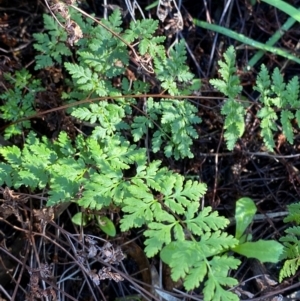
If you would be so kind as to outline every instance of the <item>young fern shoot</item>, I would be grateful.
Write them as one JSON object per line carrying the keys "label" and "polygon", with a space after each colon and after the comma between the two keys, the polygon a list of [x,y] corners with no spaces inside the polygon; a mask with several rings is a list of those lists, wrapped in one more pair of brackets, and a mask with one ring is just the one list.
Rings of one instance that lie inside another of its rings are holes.
{"label": "young fern shoot", "polygon": [[233,47],[234,46],[230,46],[225,53],[224,56],[225,61],[219,61],[218,63],[220,67],[219,73],[220,73],[222,79],[211,79],[210,82],[215,88],[225,95],[229,99],[226,99],[222,107],[221,112],[225,117],[224,126],[225,132],[224,136],[226,141],[227,147],[229,150],[233,150],[238,138],[239,138],[243,135],[245,128],[245,124],[244,120],[245,114],[245,109],[241,103],[236,100],[241,92],[242,88],[239,78],[236,74],[236,69],[235,65],[236,59],[235,51]]}
{"label": "young fern shoot", "polygon": [[[272,74],[271,79],[267,68],[262,64],[254,89],[260,92],[261,109],[258,111],[257,115],[261,120],[261,134],[267,148],[272,151],[275,146],[274,137],[274,132],[280,130],[280,122],[281,124],[282,131],[288,142],[292,144],[294,141],[294,136],[292,122],[295,118],[299,127],[300,123],[300,112],[299,89],[299,82],[298,77],[294,77],[286,84],[278,68],[275,68]],[[280,121],[279,116],[278,112],[280,112]]]}
{"label": "young fern shoot", "polygon": [[[263,64],[256,80],[256,84],[253,89],[260,93],[259,100],[259,109],[256,116],[260,121],[261,133],[264,143],[269,151],[273,151],[275,145],[274,134],[281,130],[288,142],[292,144],[294,141],[294,133],[293,120],[297,121],[298,127],[300,124],[300,112],[299,89],[299,82],[298,77],[294,77],[286,84],[278,68],[275,68],[271,74]],[[242,90],[238,76],[236,75],[235,60],[235,52],[233,46],[230,46],[224,54],[224,61],[219,61],[221,79],[211,79],[210,82],[213,86],[227,97],[222,107],[221,112],[225,117],[224,126],[225,132],[224,136],[229,150],[233,149],[237,141],[243,134],[245,130],[245,109],[242,103],[238,99]]]}

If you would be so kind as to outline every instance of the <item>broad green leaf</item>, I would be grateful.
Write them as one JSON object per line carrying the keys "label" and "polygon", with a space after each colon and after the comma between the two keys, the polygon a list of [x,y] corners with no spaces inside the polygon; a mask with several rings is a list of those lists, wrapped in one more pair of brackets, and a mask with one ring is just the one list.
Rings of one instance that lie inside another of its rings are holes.
{"label": "broad green leaf", "polygon": [[96,219],[99,227],[103,232],[112,237],[114,237],[116,234],[116,229],[114,224],[108,217],[104,216],[98,217],[100,216],[96,216]]}
{"label": "broad green leaf", "polygon": [[257,209],[253,200],[247,197],[244,197],[239,199],[236,203],[235,217],[236,223],[236,229],[235,236],[238,240],[239,239],[241,238],[245,231],[252,221]]}
{"label": "broad green leaf", "polygon": [[72,218],[72,222],[76,225],[80,226],[83,225],[81,226],[86,226],[88,221],[88,216],[85,214],[81,212],[79,212],[75,214]]}
{"label": "broad green leaf", "polygon": [[283,245],[276,241],[270,240],[260,240],[256,242],[247,242],[239,245],[231,249],[235,252],[248,258],[253,258],[257,259],[262,262],[268,262],[277,263],[280,259],[283,252]]}

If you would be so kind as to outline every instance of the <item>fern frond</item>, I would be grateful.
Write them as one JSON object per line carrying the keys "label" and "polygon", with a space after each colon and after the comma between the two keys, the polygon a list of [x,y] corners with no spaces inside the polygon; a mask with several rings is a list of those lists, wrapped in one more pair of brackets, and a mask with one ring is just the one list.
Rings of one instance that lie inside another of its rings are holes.
{"label": "fern frond", "polygon": [[[4,74],[5,79],[13,85],[14,89],[9,89],[0,95],[0,99],[5,100],[3,104],[0,106],[1,118],[7,121],[11,121],[13,122],[26,117],[31,116],[35,114],[35,100],[37,93],[45,90],[42,86],[40,80],[33,79],[28,70],[22,69],[23,70],[16,71],[13,75],[9,73]],[[31,123],[27,120],[28,121],[19,122],[10,126],[5,129],[5,139],[8,139],[15,135],[21,134],[23,129],[23,128],[27,129],[31,127]]]}
{"label": "fern frond", "polygon": [[299,268],[300,264],[300,225],[299,227],[300,221],[300,203],[294,203],[296,204],[291,204],[287,206],[288,214],[286,218],[284,218],[284,223],[292,222],[297,224],[297,226],[290,227],[285,230],[285,236],[281,237],[280,240],[284,246],[284,250],[283,259],[286,259],[282,268],[279,275],[279,280],[281,281],[287,277],[294,276]]}
{"label": "fern frond", "polygon": [[38,33],[33,35],[37,42],[33,45],[35,49],[41,52],[42,54],[36,56],[36,61],[35,70],[37,70],[51,66],[56,62],[60,64],[62,63],[62,56],[69,56],[72,54],[70,50],[66,45],[67,38],[67,34],[64,28],[60,27],[58,24],[51,16],[44,14],[43,16],[46,33]]}
{"label": "fern frond", "polygon": [[225,103],[222,108],[221,113],[226,116],[225,119],[224,126],[225,132],[224,136],[226,141],[227,147],[231,151],[234,147],[238,138],[239,138],[243,135],[245,128],[244,115],[245,117],[245,110],[243,106],[238,102],[232,99],[228,99]]}
{"label": "fern frond", "polygon": [[[172,273],[171,276],[174,281],[178,280],[180,278],[184,278],[184,285],[187,290],[193,289],[206,279],[203,292],[205,300],[238,300],[238,297],[234,294],[230,292],[226,292],[222,285],[227,286],[227,285],[231,286],[237,284],[237,280],[227,276],[230,268],[236,269],[240,262],[236,258],[225,256],[214,256],[212,260],[207,260],[206,255],[204,252],[201,244],[195,241],[188,241],[180,241],[172,242],[162,250],[161,255],[163,261],[170,265]],[[228,237],[228,245],[234,245],[237,243],[233,238]]]}
{"label": "fern frond", "polygon": [[186,220],[187,227],[193,234],[201,236],[203,233],[208,232],[212,229],[212,230],[216,231],[220,229],[223,229],[228,225],[229,221],[223,217],[219,216],[217,212],[211,212],[212,208],[210,207],[205,207],[198,215],[197,217]]}
{"label": "fern frond", "polygon": [[97,104],[90,104],[88,108],[86,107],[80,107],[72,111],[72,116],[84,121],[88,121],[92,124],[100,124],[93,132],[92,136],[98,139],[102,139],[107,136],[111,136],[115,134],[115,132],[121,129],[128,129],[128,125],[127,125],[122,121],[125,116],[124,110],[121,105],[115,104],[111,104],[106,101],[103,101]]}
{"label": "fern frond", "polygon": [[285,219],[284,217],[284,222],[286,223],[290,222],[294,222],[299,225],[300,223],[300,203],[294,203],[296,204],[291,204],[287,206],[288,214],[288,215]]}
{"label": "fern frond", "polygon": [[4,185],[4,184],[8,186],[8,187],[12,187],[14,182],[14,178],[16,178],[16,173],[15,175],[14,170],[12,166],[8,164],[0,162],[0,185]]}
{"label": "fern frond", "polygon": [[271,105],[270,104],[270,98],[269,96],[271,92],[271,81],[268,70],[265,65],[261,64],[261,69],[256,79],[256,85],[254,86],[254,90],[258,91],[260,94],[260,99],[263,104],[267,106]]}
{"label": "fern frond", "polygon": [[261,135],[263,138],[265,144],[268,149],[271,150],[275,147],[275,141],[274,143],[273,133],[276,129],[275,121],[278,119],[277,115],[274,110],[273,108],[266,106],[261,109],[257,114],[257,116],[261,118],[261,123],[260,125],[262,130],[261,131]]}
{"label": "fern frond", "polygon": [[166,56],[160,57],[158,56],[154,57],[154,63],[156,76],[161,82],[161,86],[171,95],[177,95],[181,94],[181,90],[186,90],[192,92],[190,82],[194,79],[194,75],[190,71],[186,63],[186,51],[184,41],[181,41],[173,47],[175,48],[170,50],[170,57],[164,57]]}
{"label": "fern frond", "polygon": [[300,255],[299,257],[291,259],[286,260],[279,274],[279,280],[281,283],[283,279],[295,275],[300,266]]}
{"label": "fern frond", "polygon": [[112,13],[109,17],[108,20],[103,20],[103,23],[109,27],[110,29],[116,33],[121,33],[122,29],[121,24],[122,26],[122,14],[120,10],[118,9],[114,9]]}
{"label": "fern frond", "polygon": [[286,87],[286,99],[289,100],[285,102],[284,105],[291,105],[291,107],[295,109],[299,109],[300,105],[299,96],[299,78],[296,76],[294,76],[289,82]]}
{"label": "fern frond", "polygon": [[242,104],[235,99],[240,93],[242,89],[239,78],[236,74],[235,59],[235,52],[232,46],[227,49],[224,55],[225,62],[220,60],[218,63],[220,67],[219,73],[221,74],[222,79],[211,79],[210,82],[214,87],[228,97],[223,106],[221,112],[225,117],[224,127],[225,131],[224,135],[228,149],[232,150],[234,147],[238,138],[239,138],[243,135],[245,127],[244,117],[246,112]]}
{"label": "fern frond", "polygon": [[[300,226],[292,226],[294,227],[289,227],[289,228],[285,230],[285,233],[296,236],[300,236]],[[284,222],[285,222],[289,221],[288,216],[285,220],[284,218]],[[296,221],[295,219],[294,221]]]}
{"label": "fern frond", "polygon": [[285,106],[287,101],[286,98],[286,92],[285,87],[286,89],[286,85],[284,82],[283,77],[280,72],[278,68],[275,68],[272,74],[272,83],[271,89],[275,94],[276,96],[272,98],[272,104],[273,104],[279,108],[282,108],[284,104]]}
{"label": "fern frond", "polygon": [[237,284],[237,280],[231,277],[228,277],[227,275],[229,268],[237,269],[240,261],[234,258],[225,255],[221,257],[216,256],[209,262],[211,266],[211,270],[208,274],[208,279],[205,283],[205,286],[203,292],[206,300],[219,301],[235,301],[239,300],[238,296],[233,293],[229,291],[224,290],[222,286],[232,286]]}
{"label": "fern frond", "polygon": [[[299,89],[299,82],[297,77],[293,78],[286,84],[278,68],[275,68],[270,79],[269,73],[266,67],[262,64],[254,89],[260,92],[260,100],[263,106],[257,114],[257,117],[261,118],[261,134],[266,145],[269,150],[272,150],[275,146],[273,135],[278,129],[276,125],[278,118],[276,110],[281,109],[280,121],[282,126],[283,132],[289,143],[293,144],[294,138],[292,120],[296,117],[298,124],[300,115],[298,111],[300,103],[298,99]],[[297,109],[296,113],[291,112],[291,109]]]}
{"label": "fern frond", "polygon": [[283,132],[288,142],[291,144],[293,143],[294,139],[293,127],[291,122],[294,117],[294,114],[291,112],[287,110],[283,110],[281,113],[281,117],[280,120],[283,128]]}
{"label": "fern frond", "polygon": [[213,86],[229,98],[232,99],[236,98],[239,93],[240,93],[242,89],[239,78],[236,74],[235,59],[236,58],[235,51],[233,46],[230,46],[224,54],[224,56],[225,62],[221,61],[218,62],[218,63],[220,67],[219,73],[221,74],[222,79],[211,79],[210,82]]}

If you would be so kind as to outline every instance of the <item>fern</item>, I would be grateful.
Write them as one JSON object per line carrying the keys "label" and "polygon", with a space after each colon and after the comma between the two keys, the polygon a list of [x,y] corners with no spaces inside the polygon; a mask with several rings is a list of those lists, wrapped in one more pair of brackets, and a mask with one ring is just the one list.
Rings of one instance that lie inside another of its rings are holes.
{"label": "fern", "polygon": [[[223,286],[230,286],[236,284],[235,280],[227,276],[229,269],[235,269],[240,261],[222,253],[238,244],[238,240],[227,234],[224,230],[230,222],[226,219],[219,216],[208,207],[199,212],[199,199],[206,193],[206,185],[197,181],[185,180],[183,176],[172,172],[161,165],[161,161],[154,161],[148,164],[146,158],[146,150],[138,148],[126,141],[120,136],[107,136],[100,142],[92,138],[77,137],[75,143],[71,143],[65,132],[60,133],[58,139],[52,143],[46,138],[38,139],[32,131],[28,136],[22,150],[15,146],[1,148],[0,153],[7,163],[0,163],[0,175],[6,173],[5,177],[1,177],[1,186],[5,183],[17,188],[24,185],[32,190],[48,188],[49,199],[47,205],[74,200],[81,206],[92,209],[99,209],[113,205],[119,206],[124,214],[121,220],[121,230],[126,231],[132,228],[146,225],[149,229],[145,231],[146,243],[145,253],[150,257],[160,252],[163,259],[172,267],[172,278],[183,277],[186,289],[192,289],[198,286],[205,280],[204,296],[206,300],[237,300],[234,294],[225,291]],[[136,165],[133,177],[125,174],[130,168],[132,173],[132,167]],[[172,255],[166,261],[165,256],[169,251]],[[179,257],[183,265],[177,265]],[[191,242],[188,237],[195,237]],[[77,196],[80,190],[81,197]],[[176,217],[181,216],[181,221]]]}
{"label": "fern", "polygon": [[193,140],[199,136],[196,131],[192,126],[201,122],[201,119],[196,115],[197,111],[195,107],[185,100],[180,101],[168,99],[162,99],[158,102],[154,102],[153,98],[149,98],[147,102],[147,116],[141,116],[135,117],[133,123],[131,124],[133,137],[135,141],[139,141],[147,132],[148,128],[153,128],[157,125],[159,125],[158,129],[154,131],[152,141],[152,149],[154,153],[159,152],[164,144],[164,152],[167,157],[174,156],[176,160],[186,157],[192,158],[194,156],[190,150]]}
{"label": "fern", "polygon": [[286,235],[280,238],[280,240],[284,246],[284,251],[283,258],[285,261],[279,275],[279,279],[280,283],[286,277],[294,276],[298,270],[300,266],[300,239],[299,241],[300,233],[300,203],[295,203],[297,204],[292,204],[288,206],[288,214],[284,221],[285,223],[292,222],[296,224],[297,226],[290,227],[285,230]]}
{"label": "fern", "polygon": [[[271,152],[275,146],[274,135],[280,127],[279,120],[281,124],[282,131],[288,142],[292,144],[294,141],[294,131],[293,122],[295,119],[300,126],[300,102],[298,98],[299,94],[299,81],[297,77],[293,78],[286,84],[278,68],[275,68],[271,75],[271,77],[266,67],[262,65],[256,81],[254,89],[259,92],[260,108],[256,116],[260,119],[261,135],[266,146]],[[245,109],[238,99],[242,90],[239,79],[236,74],[235,61],[235,52],[232,46],[224,53],[224,61],[219,62],[221,79],[211,79],[210,83],[228,98],[223,105],[221,112],[225,117],[224,127],[225,131],[225,139],[229,150],[233,149],[236,143],[237,139],[243,135],[245,128],[244,115],[245,117]]]}
{"label": "fern", "polygon": [[200,88],[200,84],[199,81],[194,80],[194,75],[190,72],[186,63],[186,52],[185,45],[183,41],[182,41],[175,45],[174,49],[170,49],[170,57],[160,56],[155,56],[154,59],[155,68],[156,76],[161,82],[161,86],[171,95],[180,95],[182,90],[187,94],[191,94],[194,89]]}
{"label": "fern", "polygon": [[103,138],[106,136],[112,136],[116,131],[120,131],[122,129],[127,129],[130,127],[126,123],[122,121],[125,116],[124,109],[120,106],[115,104],[111,104],[106,101],[104,101],[98,104],[91,104],[88,109],[84,107],[76,109],[72,112],[73,116],[79,119],[88,121],[92,124],[97,125],[93,131],[93,135],[96,139]]}
{"label": "fern", "polygon": [[132,43],[138,40],[138,48],[141,55],[148,54],[155,58],[158,54],[161,57],[165,57],[165,50],[162,44],[166,38],[162,36],[156,36],[158,37],[153,36],[158,27],[158,20],[144,19],[142,20],[138,20],[135,22],[131,22],[130,27],[125,32],[122,36],[127,42]]}
{"label": "fern", "polygon": [[[35,98],[38,92],[43,91],[40,80],[33,79],[31,74],[27,70],[23,69],[16,72],[14,75],[10,74],[4,74],[4,77],[13,88],[8,89],[7,91],[0,95],[0,99],[4,101],[2,105],[0,106],[1,118],[9,122],[14,122],[18,120],[35,114]],[[15,135],[21,134],[23,129],[27,129],[31,128],[31,124],[29,120],[16,124],[15,124],[5,129],[5,133],[4,135],[5,139],[8,139]]]}
{"label": "fern", "polygon": [[[225,291],[222,286],[232,286],[237,284],[237,280],[228,276],[229,269],[236,269],[241,261],[229,255],[216,256],[225,250],[236,245],[239,242],[229,234],[219,231],[213,232],[209,230],[198,240],[194,241],[179,239],[171,242],[162,249],[161,256],[164,262],[171,266],[172,275],[172,279],[176,281],[180,278],[184,278],[184,285],[187,290],[193,289],[204,282],[204,288],[203,292],[205,300],[239,300],[235,294]],[[154,246],[160,242],[160,239],[150,238]],[[223,218],[215,216],[214,219],[216,221]],[[153,230],[147,234],[154,235]],[[204,217],[203,222],[206,222]]]}
{"label": "fern", "polygon": [[224,57],[225,61],[219,61],[218,63],[220,67],[219,71],[222,79],[211,79],[210,82],[212,85],[226,96],[228,97],[223,106],[221,112],[225,116],[225,120],[224,124],[225,134],[224,134],[228,149],[231,150],[233,149],[238,138],[239,138],[243,135],[245,128],[244,118],[245,114],[245,110],[242,104],[235,100],[241,92],[242,88],[239,79],[237,75],[235,75],[236,71],[235,64],[235,52],[233,46],[232,46],[225,52]]}
{"label": "fern", "polygon": [[67,38],[67,34],[64,28],[60,27],[54,19],[48,15],[44,15],[44,26],[47,33],[40,33],[32,34],[36,41],[34,45],[35,49],[43,54],[36,55],[36,64],[35,68],[36,70],[51,66],[56,62],[60,64],[62,63],[62,56],[71,56],[71,51],[66,45]]}
{"label": "fern", "polygon": [[[130,102],[117,97],[115,105],[105,101],[98,105],[93,104],[88,107],[80,107],[72,111],[72,115],[77,118],[92,123],[98,122],[93,132],[93,137],[102,138],[108,135],[119,134],[130,127],[135,141],[140,140],[151,128],[155,129],[151,140],[153,152],[159,152],[163,146],[165,155],[169,157],[173,156],[177,159],[187,157],[191,158],[193,155],[190,149],[194,139],[199,136],[193,126],[202,121],[196,114],[197,108],[185,100],[180,101],[163,99],[155,103],[151,98],[147,102],[147,108],[144,116],[136,116],[131,124],[123,122],[127,115],[133,113],[129,109]],[[92,36],[78,52],[78,63],[65,62],[65,67],[73,78],[73,93],[87,92],[91,95],[100,96],[119,96],[130,92],[136,94],[149,91],[149,87],[139,80],[135,81],[132,91],[128,91],[128,82],[125,78],[122,83],[123,92],[117,89],[111,85],[111,78],[123,74],[129,62],[129,57],[127,47],[111,34],[102,28],[97,31],[90,31]],[[194,79],[186,64],[186,53],[184,43],[180,43],[170,52],[171,58],[166,58],[164,47],[158,43],[162,43],[164,39],[160,37],[156,39],[149,39],[157,28],[157,22],[150,20],[140,20],[138,25],[133,23],[123,35],[119,26],[121,18],[120,10],[116,10],[105,24],[112,27],[112,29],[121,34],[126,41],[139,41],[139,50],[143,55],[146,48],[148,54],[154,57],[159,64],[155,64],[155,71],[162,82],[162,86],[173,94],[190,93],[199,87],[199,81]],[[164,67],[164,72],[159,71]]]}
{"label": "fern", "polygon": [[280,121],[283,133],[289,143],[293,143],[294,137],[292,122],[295,118],[299,124],[299,115],[300,103],[298,98],[299,90],[299,82],[297,77],[292,78],[287,85],[285,84],[282,76],[278,68],[275,68],[270,79],[268,71],[264,65],[262,65],[261,70],[258,76],[255,88],[260,93],[260,100],[263,106],[256,115],[261,119],[261,126],[262,129],[261,134],[268,149],[271,150],[275,147],[274,138],[274,132],[278,130],[278,116],[277,111],[281,109],[280,117]]}
{"label": "fern", "polygon": [[[151,70],[151,59],[154,60],[154,71],[160,84],[171,95],[188,95],[200,88],[200,83],[189,70],[186,64],[186,55],[185,44],[181,42],[171,49],[167,57],[164,45],[164,37],[152,37],[159,24],[152,20],[142,20],[132,24],[124,31],[121,27],[121,15],[119,10],[115,10],[109,19],[101,22],[114,31],[114,35],[101,26],[95,26],[93,22],[83,20],[78,13],[69,11],[85,35],[76,45],[76,55],[69,61],[70,52],[63,50],[67,37],[51,19],[45,16],[45,33],[37,36],[36,49],[43,53],[37,59],[36,70],[54,63],[61,64],[69,74],[66,83],[70,91],[63,94],[63,99],[68,102],[74,102],[90,97],[109,96],[109,100],[81,105],[67,111],[75,117],[94,129],[88,137],[79,134],[73,142],[64,132],[59,133],[58,138],[52,142],[45,137],[39,138],[32,131],[28,134],[23,147],[1,147],[0,152],[4,160],[0,164],[0,184],[16,188],[25,187],[32,191],[44,190],[48,195],[48,207],[63,202],[73,201],[82,207],[97,210],[111,206],[117,206],[122,212],[120,223],[121,230],[126,231],[136,227],[146,227],[145,253],[150,257],[158,254],[172,267],[172,278],[183,277],[186,289],[194,289],[204,284],[204,300],[237,300],[237,296],[225,290],[225,287],[235,285],[236,281],[228,276],[229,270],[237,268],[240,261],[225,253],[237,244],[238,240],[224,232],[229,222],[208,207],[200,211],[199,202],[206,192],[206,185],[197,181],[186,180],[182,175],[172,172],[158,160],[150,160],[145,149],[135,144],[144,138],[150,139],[152,153],[163,151],[166,156],[178,159],[194,156],[191,150],[193,139],[198,137],[195,126],[202,121],[197,115],[198,109],[185,99],[181,100],[163,98],[157,101],[150,98],[145,101],[143,109],[137,108],[140,104],[133,98],[122,96],[134,94],[149,93],[150,85],[138,79],[132,83],[126,76],[126,70],[133,55],[142,70]],[[124,40],[134,45],[135,54],[129,53],[128,46],[123,43]],[[228,102],[224,109],[229,112],[238,109]],[[177,267],[178,259],[184,256],[183,266]],[[111,83],[117,78],[121,78],[119,86]],[[165,253],[170,254],[167,259],[163,258]]]}

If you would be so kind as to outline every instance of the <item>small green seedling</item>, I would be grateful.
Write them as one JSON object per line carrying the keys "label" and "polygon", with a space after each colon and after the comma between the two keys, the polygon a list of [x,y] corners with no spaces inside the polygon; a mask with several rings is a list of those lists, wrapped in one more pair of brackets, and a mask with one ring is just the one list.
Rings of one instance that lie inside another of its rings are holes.
{"label": "small green seedling", "polygon": [[89,220],[95,219],[96,220],[99,227],[103,232],[112,237],[116,236],[116,229],[114,223],[108,218],[109,217],[90,214],[86,214],[81,212],[77,212],[72,218],[72,222],[77,225],[81,226],[86,226]]}
{"label": "small green seedling", "polygon": [[276,241],[272,240],[259,240],[255,242],[251,242],[252,237],[244,233],[248,227],[253,221],[254,216],[256,212],[256,208],[255,204],[253,200],[247,197],[243,197],[237,201],[235,214],[236,226],[235,238],[239,240],[239,244],[231,249],[235,252],[248,258],[254,258],[262,262],[268,262],[277,263],[280,259],[283,252],[283,245]]}

